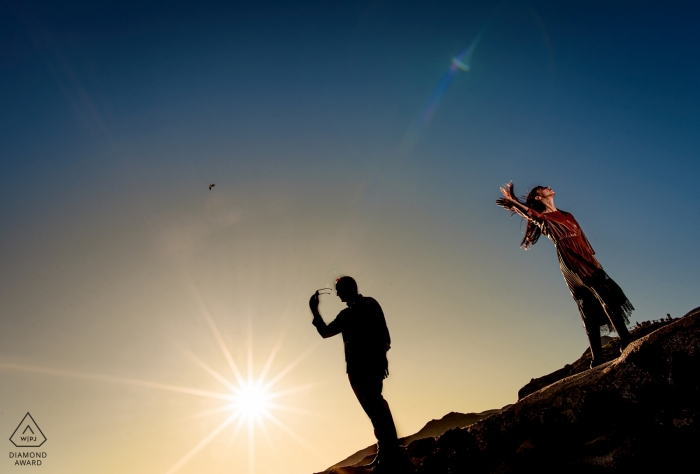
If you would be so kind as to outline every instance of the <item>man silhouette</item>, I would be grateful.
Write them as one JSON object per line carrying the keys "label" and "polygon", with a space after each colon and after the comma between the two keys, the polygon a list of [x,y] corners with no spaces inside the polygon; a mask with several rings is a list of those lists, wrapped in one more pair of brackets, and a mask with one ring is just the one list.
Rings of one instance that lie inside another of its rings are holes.
{"label": "man silhouette", "polygon": [[390,336],[382,310],[378,302],[372,298],[359,294],[355,280],[347,275],[336,280],[336,294],[348,307],[342,310],[331,323],[326,324],[318,311],[319,301],[318,291],[310,298],[309,305],[314,318],[312,323],[322,337],[326,338],[341,334],[343,338],[347,373],[350,384],[362,407],[372,422],[377,443],[377,455],[368,466],[372,467],[376,465],[384,467],[396,465],[401,455],[393,418],[388,404],[382,395],[383,381],[388,375],[388,363],[386,354],[390,347]]}

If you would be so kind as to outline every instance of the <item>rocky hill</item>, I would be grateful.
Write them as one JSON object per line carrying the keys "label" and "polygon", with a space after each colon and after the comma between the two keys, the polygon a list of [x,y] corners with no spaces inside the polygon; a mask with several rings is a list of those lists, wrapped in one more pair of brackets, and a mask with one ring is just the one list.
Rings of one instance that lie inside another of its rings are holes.
{"label": "rocky hill", "polygon": [[[628,346],[623,354],[595,368],[574,373],[559,372],[563,377],[522,397],[517,403],[467,427],[451,429],[438,437],[427,437],[410,442],[405,450],[416,474],[481,473],[601,473],[656,472],[693,473],[699,471],[694,450],[700,437],[700,307],[681,318],[647,324],[642,332],[638,326],[633,332],[638,339]],[[365,474],[373,471],[351,466],[325,471],[339,474]],[[585,352],[583,357],[568,367],[584,366]],[[606,350],[614,357],[614,347],[607,343]]]}
{"label": "rocky hill", "polygon": [[[439,419],[430,420],[418,433],[399,439],[402,446],[407,446],[412,442],[419,439],[439,437],[450,429],[467,427],[493,414],[501,411],[502,409],[493,409],[478,413],[467,413],[467,414],[452,412]],[[329,468],[323,472],[331,472],[335,469],[342,467],[351,466],[357,464],[367,464],[373,459],[376,453],[377,445],[375,444],[357,452],[340,462]],[[504,409],[508,408],[511,405],[507,405]]]}
{"label": "rocky hill", "polygon": [[[518,391],[518,400],[538,390],[566,377],[571,376],[586,371],[590,368],[591,357],[590,348],[587,348],[579,359],[571,364],[567,364],[563,368],[542,377],[531,379],[532,380]],[[633,341],[648,335],[656,330],[677,320],[668,315],[667,318],[639,323],[629,331]],[[603,349],[603,360],[607,362],[616,359],[620,356],[620,343],[619,339],[606,336],[601,337]]]}

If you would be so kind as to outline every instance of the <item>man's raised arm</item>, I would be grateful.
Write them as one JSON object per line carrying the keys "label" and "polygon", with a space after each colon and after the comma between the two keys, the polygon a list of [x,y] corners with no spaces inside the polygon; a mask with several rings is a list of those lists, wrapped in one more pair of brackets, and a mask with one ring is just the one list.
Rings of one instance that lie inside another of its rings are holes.
{"label": "man's raised arm", "polygon": [[319,303],[319,295],[317,291],[310,297],[309,304],[310,308],[313,315],[313,319],[312,323],[316,328],[320,335],[324,338],[332,337],[340,333],[341,329],[337,319],[327,325],[321,316],[318,309]]}

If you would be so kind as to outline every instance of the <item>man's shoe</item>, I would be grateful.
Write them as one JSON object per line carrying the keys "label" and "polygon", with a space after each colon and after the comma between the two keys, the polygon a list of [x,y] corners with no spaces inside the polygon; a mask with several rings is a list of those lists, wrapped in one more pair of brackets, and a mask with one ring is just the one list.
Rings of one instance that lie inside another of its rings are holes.
{"label": "man's shoe", "polygon": [[590,363],[590,368],[592,369],[604,363],[604,362],[601,357],[600,359],[592,359]]}
{"label": "man's shoe", "polygon": [[375,473],[378,474],[401,474],[413,472],[413,466],[400,446],[396,446],[389,450],[383,451],[378,461],[378,467]]}
{"label": "man's shoe", "polygon": [[377,453],[374,458],[370,463],[360,466],[367,469],[370,469],[376,467],[378,464],[379,466],[380,458],[379,453]]}

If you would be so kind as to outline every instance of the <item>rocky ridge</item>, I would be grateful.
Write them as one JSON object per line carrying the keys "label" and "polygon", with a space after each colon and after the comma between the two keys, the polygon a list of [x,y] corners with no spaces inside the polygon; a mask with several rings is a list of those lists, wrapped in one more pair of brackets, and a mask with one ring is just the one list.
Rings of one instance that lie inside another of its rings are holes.
{"label": "rocky ridge", "polygon": [[[465,414],[456,412],[452,412],[439,419],[434,419],[429,422],[420,430],[415,434],[399,439],[400,444],[405,447],[414,441],[419,439],[439,437],[450,429],[466,427],[502,410],[503,409],[493,409],[478,413],[469,413]],[[377,451],[377,445],[374,444],[357,452],[340,462],[329,468],[323,472],[331,472],[335,469],[358,464],[367,464],[373,459]],[[504,409],[511,405],[507,405]]]}
{"label": "rocky ridge", "polygon": [[[632,331],[638,339],[629,345],[621,355],[595,368],[571,374],[572,368],[583,364],[586,355],[560,372],[560,379],[526,394],[515,404],[467,427],[451,429],[437,437],[427,437],[410,442],[405,450],[416,474],[481,473],[598,473],[602,472],[621,473],[659,470],[681,473],[697,472],[695,448],[700,437],[700,307],[677,320],[667,319]],[[325,471],[340,474],[380,473],[357,466],[348,466]],[[610,342],[605,348],[613,356],[615,347]]]}
{"label": "rocky ridge", "polygon": [[[587,348],[578,360],[542,377],[531,379],[531,381],[519,390],[518,395],[519,400],[530,394],[559,380],[586,371],[590,368],[591,356],[590,348]],[[668,315],[667,318],[651,321],[645,321],[641,323],[637,323],[635,327],[630,330],[630,334],[632,341],[642,338],[662,327],[672,323],[677,320]],[[603,348],[603,360],[606,362],[616,359],[620,356],[620,342],[618,338],[614,338],[607,336],[602,336]]]}

